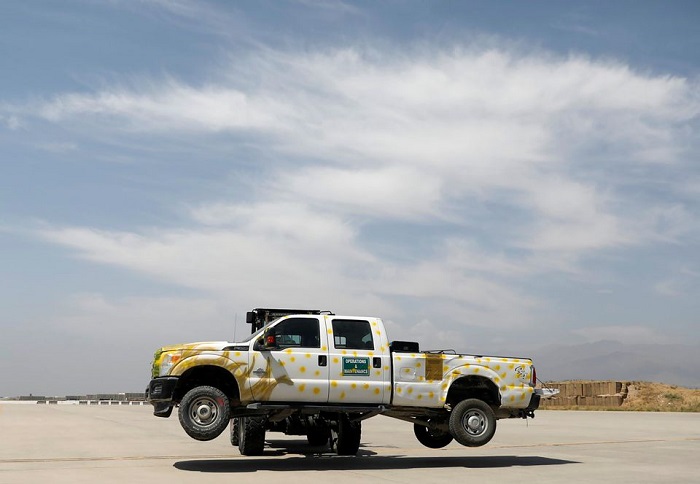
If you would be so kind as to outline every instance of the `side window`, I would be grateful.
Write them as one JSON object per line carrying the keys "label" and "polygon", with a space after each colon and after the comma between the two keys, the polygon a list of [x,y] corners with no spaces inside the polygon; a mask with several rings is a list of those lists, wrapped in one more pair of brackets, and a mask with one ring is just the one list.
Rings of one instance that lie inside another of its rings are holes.
{"label": "side window", "polygon": [[314,318],[292,318],[281,322],[271,329],[270,333],[275,335],[277,344],[281,348],[297,347],[308,348],[320,348],[320,338],[319,321]]}
{"label": "side window", "polygon": [[334,347],[337,349],[353,349],[374,350],[374,345],[371,328],[369,321],[359,320],[352,320],[334,319],[332,323],[334,339]]}

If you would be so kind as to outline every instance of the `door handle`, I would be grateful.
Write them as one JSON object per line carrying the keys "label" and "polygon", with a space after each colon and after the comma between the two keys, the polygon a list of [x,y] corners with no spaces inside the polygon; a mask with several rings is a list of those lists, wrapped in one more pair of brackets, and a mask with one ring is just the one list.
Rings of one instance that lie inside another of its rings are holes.
{"label": "door handle", "polygon": [[325,355],[319,355],[318,358],[318,365],[321,366],[327,366],[327,356]]}
{"label": "door handle", "polygon": [[381,368],[382,364],[381,359],[380,357],[374,357],[373,360],[373,368]]}

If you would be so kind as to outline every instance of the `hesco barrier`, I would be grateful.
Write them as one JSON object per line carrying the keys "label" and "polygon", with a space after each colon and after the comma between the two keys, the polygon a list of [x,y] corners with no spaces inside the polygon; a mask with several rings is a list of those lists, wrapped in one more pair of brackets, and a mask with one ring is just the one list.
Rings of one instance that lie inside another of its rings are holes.
{"label": "hesco barrier", "polygon": [[543,399],[540,404],[540,408],[565,407],[617,407],[621,406],[627,396],[628,388],[628,382],[612,381],[568,381],[564,382],[559,382],[547,383],[543,386],[554,389],[559,389],[560,393],[550,399]]}
{"label": "hesco barrier", "polygon": [[3,403],[32,403],[50,405],[62,404],[83,405],[146,405],[145,397],[145,393],[116,393],[112,394],[69,395],[64,397],[58,396],[49,397],[45,396],[36,396],[32,395],[15,397],[6,400],[4,399],[0,400]]}

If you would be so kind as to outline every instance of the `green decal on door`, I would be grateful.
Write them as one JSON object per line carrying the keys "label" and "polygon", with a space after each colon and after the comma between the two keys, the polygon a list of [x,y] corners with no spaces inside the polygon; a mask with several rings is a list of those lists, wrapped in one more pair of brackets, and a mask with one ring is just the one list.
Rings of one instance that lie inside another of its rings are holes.
{"label": "green decal on door", "polygon": [[362,376],[370,376],[369,358],[365,357],[342,357],[343,367],[343,375]]}

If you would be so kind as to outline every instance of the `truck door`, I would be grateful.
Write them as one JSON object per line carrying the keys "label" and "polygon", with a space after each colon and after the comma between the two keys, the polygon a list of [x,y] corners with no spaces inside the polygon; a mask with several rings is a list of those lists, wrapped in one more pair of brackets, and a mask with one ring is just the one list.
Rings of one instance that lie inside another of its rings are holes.
{"label": "truck door", "polygon": [[330,403],[361,403],[376,404],[387,403],[390,398],[390,367],[388,345],[380,329],[382,327],[377,321],[357,318],[342,318],[326,316],[329,338],[330,389],[329,399]]}
{"label": "truck door", "polygon": [[328,401],[329,384],[328,341],[323,318],[316,316],[291,316],[270,326],[263,337],[268,341],[274,339],[275,345],[265,348],[253,342],[250,354],[250,376],[248,381],[254,400],[260,402],[307,402],[324,403]]}

